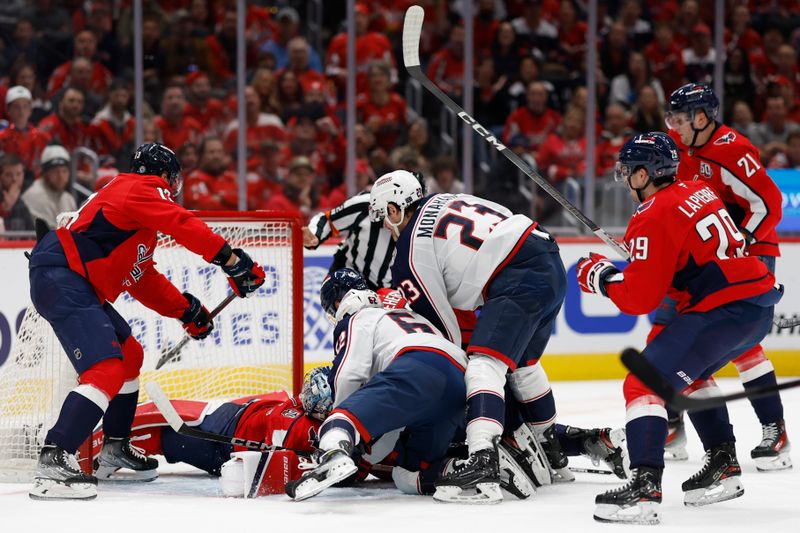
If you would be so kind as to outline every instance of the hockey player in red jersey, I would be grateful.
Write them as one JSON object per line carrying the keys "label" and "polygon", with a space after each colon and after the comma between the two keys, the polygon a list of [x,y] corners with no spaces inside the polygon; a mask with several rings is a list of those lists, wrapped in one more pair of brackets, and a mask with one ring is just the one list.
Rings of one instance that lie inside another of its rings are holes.
{"label": "hockey player in red jersey", "polygon": [[[163,416],[151,401],[137,406],[130,436],[136,443],[138,451],[147,456],[162,454],[169,463],[183,462],[221,477],[223,492],[226,496],[256,497],[271,494],[283,494],[286,478],[297,478],[301,473],[298,467],[301,455],[312,453],[315,449],[319,427],[331,409],[332,403],[331,390],[327,381],[330,367],[318,367],[307,373],[300,395],[293,397],[282,391],[241,398],[223,403],[173,399],[172,404],[183,420],[194,428],[221,435],[264,443],[285,449],[265,451],[247,451],[243,447],[202,440],[179,434],[172,430]],[[102,428],[93,435],[93,453],[98,454],[102,442]]]}
{"label": "hockey player in red jersey", "polygon": [[130,174],[120,174],[87,201],[65,226],[46,233],[30,255],[29,272],[32,302],[38,312],[50,323],[79,377],[79,384],[66,396],[58,419],[45,438],[30,496],[35,499],[90,499],[96,496],[97,477],[81,472],[73,455],[81,443],[86,440],[102,417],[106,440],[98,458],[98,477],[106,477],[122,467],[134,470],[143,481],[156,478],[157,461],[132,451],[128,438],[138,399],[139,371],[145,354],[126,321],[111,305],[124,290],[144,305],[164,316],[181,320],[187,333],[198,340],[206,337],[214,327],[208,311],[194,295],[182,293],[154,268],[153,254],[159,231],[174,237],[178,243],[223,269],[234,292],[243,298],[263,285],[265,271],[241,249],[232,250],[222,237],[212,232],[202,221],[173,201],[181,186],[180,165],[174,153],[160,143],[143,144],[132,157]]}
{"label": "hockey player in red jersey", "polygon": [[[783,292],[775,288],[775,278],[761,260],[745,255],[746,239],[738,230],[716,192],[704,182],[676,181],[679,157],[675,142],[663,133],[637,134],[622,147],[614,179],[625,180],[635,201],[641,203],[629,222],[625,238],[633,262],[622,271],[604,256],[593,253],[579,261],[576,272],[581,290],[609,297],[625,314],[641,315],[654,311],[667,294],[676,301],[678,316],[648,343],[642,354],[674,385],[692,395],[707,396],[719,393],[711,375],[742,352],[758,344],[769,330],[775,305]],[[628,485],[596,496],[595,520],[602,521],[658,524],[667,422],[665,402],[630,373],[623,384],[627,415],[626,432],[631,469],[636,471]],[[704,467],[683,484],[686,505],[699,506],[734,498],[743,494],[732,429],[725,406],[689,414],[707,453]]]}
{"label": "hockey player in red jersey", "polygon": [[[780,255],[776,227],[781,218],[782,197],[779,189],[767,174],[759,159],[759,152],[747,138],[727,126],[715,121],[720,103],[711,88],[702,84],[688,84],[674,91],[670,97],[666,117],[670,135],[678,146],[680,158],[677,180],[697,181],[707,184],[716,192],[739,231],[746,239],[747,255],[759,257],[774,274],[776,257]],[[750,400],[762,426],[762,441],[750,452],[759,470],[777,470],[791,467],[790,447],[784,423],[783,408],[779,393],[769,396]],[[776,384],[774,368],[759,344],[737,356],[733,361],[747,390]],[[667,453],[677,458],[687,458],[682,418],[671,412],[671,419]],[[675,301],[668,298],[662,304],[655,315],[653,328],[648,338],[652,339],[676,316]]]}

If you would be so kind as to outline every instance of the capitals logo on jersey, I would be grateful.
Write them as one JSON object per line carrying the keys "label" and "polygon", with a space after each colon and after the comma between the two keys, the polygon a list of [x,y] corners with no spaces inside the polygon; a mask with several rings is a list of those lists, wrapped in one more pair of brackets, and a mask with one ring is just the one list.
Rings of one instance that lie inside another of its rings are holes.
{"label": "capitals logo on jersey", "polygon": [[[137,248],[137,260],[132,269],[130,275],[134,282],[138,282],[144,274],[144,270],[140,265],[152,259],[153,254],[149,253],[149,248],[144,244],[139,244]],[[130,282],[125,279],[124,285],[130,286]]]}
{"label": "capitals logo on jersey", "polygon": [[732,130],[714,141],[713,145],[723,145],[732,144],[736,139],[736,135]]}

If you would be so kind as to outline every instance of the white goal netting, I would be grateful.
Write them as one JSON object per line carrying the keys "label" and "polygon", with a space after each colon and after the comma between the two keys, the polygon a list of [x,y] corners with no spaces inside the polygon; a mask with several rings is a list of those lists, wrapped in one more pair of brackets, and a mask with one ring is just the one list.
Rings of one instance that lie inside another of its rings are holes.
{"label": "white goal netting", "polygon": [[[235,248],[244,248],[266,271],[266,280],[260,290],[247,299],[236,299],[214,320],[215,330],[204,341],[191,341],[181,350],[177,359],[164,365],[160,370],[153,369],[162,353],[179,342],[184,334],[180,321],[159,316],[124,293],[113,305],[128,320],[134,334],[144,348],[145,358],[140,378],[142,385],[149,380],[156,380],[171,399],[227,399],[279,390],[292,391],[296,376],[302,374],[302,318],[298,321],[295,315],[302,312],[302,282],[295,269],[302,271],[295,222],[249,214],[245,217],[205,220]],[[45,435],[56,419],[65,396],[77,383],[77,376],[50,326],[31,306],[26,313],[7,360],[0,369],[0,481],[29,479]],[[155,254],[156,268],[167,276],[178,289],[196,295],[210,311],[229,294],[230,289],[225,276],[220,269],[179,246],[170,237],[161,235]],[[148,399],[143,387],[140,392],[140,402]]]}

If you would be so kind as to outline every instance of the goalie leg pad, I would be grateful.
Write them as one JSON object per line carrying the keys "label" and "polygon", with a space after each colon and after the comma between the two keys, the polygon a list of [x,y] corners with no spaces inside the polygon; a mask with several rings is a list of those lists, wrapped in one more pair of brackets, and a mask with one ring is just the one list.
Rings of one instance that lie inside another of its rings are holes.
{"label": "goalie leg pad", "polygon": [[224,496],[252,498],[268,495],[284,493],[289,480],[298,478],[301,474],[300,465],[300,460],[296,453],[289,450],[277,450],[264,452],[248,451],[231,453],[231,459],[222,465],[220,483]]}

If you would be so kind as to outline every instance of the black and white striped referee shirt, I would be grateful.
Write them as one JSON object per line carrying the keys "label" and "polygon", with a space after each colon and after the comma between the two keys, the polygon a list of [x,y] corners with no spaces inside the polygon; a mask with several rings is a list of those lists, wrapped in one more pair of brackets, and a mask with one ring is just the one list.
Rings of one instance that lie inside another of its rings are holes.
{"label": "black and white striped referee shirt", "polygon": [[390,231],[384,228],[381,222],[374,223],[370,221],[368,214],[370,194],[367,190],[354,196],[332,210],[317,214],[309,221],[308,229],[315,234],[321,243],[331,237],[343,237],[344,239],[334,257],[330,272],[346,267],[354,269],[362,274],[372,289],[391,286],[391,273],[390,268],[394,259],[395,247]]}

